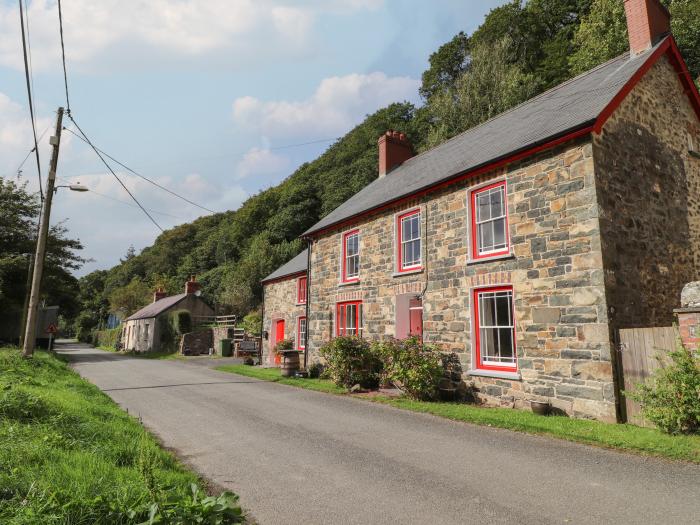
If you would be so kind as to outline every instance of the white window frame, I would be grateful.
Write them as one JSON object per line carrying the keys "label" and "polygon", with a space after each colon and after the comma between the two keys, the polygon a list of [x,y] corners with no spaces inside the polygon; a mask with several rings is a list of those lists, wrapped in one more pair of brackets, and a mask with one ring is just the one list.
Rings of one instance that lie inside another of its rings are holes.
{"label": "white window frame", "polygon": [[[468,250],[471,262],[493,259],[512,257],[512,245],[510,235],[510,219],[508,211],[508,185],[505,178],[500,178],[495,180],[490,180],[468,189],[467,192],[468,222],[467,227]],[[503,218],[505,219],[505,247],[490,250],[480,251],[479,245],[480,241],[479,231],[477,218],[478,212],[475,202],[476,195],[485,191],[490,187],[499,186],[503,192],[504,215],[481,222],[491,222]]]}
{"label": "white window frame", "polygon": [[[396,263],[395,265],[396,273],[400,275],[407,273],[421,271],[423,268],[423,252],[424,248],[423,241],[423,227],[422,223],[423,217],[423,211],[421,206],[416,207],[404,210],[394,215],[394,255]],[[417,216],[418,224],[418,238],[412,238],[408,241],[403,238],[403,221],[409,218],[413,218]],[[408,265],[403,265],[403,260],[405,252],[405,245],[418,241],[419,246],[418,253],[418,260]]]}
{"label": "white window frame", "polygon": [[[360,230],[359,228],[354,228],[341,233],[340,260],[340,280],[341,284],[354,283],[359,281],[360,273],[361,243]],[[346,240],[353,236],[357,236],[357,254],[348,257],[347,242]],[[355,257],[357,261],[356,270],[358,271],[353,275],[347,274],[348,264],[348,259],[351,257]]]}
{"label": "white window frame", "polygon": [[[305,315],[297,316],[296,325],[296,333],[297,341],[296,345],[297,349],[301,351],[305,350],[305,344],[306,334],[308,330],[308,320]],[[301,331],[301,324],[303,320],[304,326],[304,332]],[[303,337],[301,336],[303,332]]]}

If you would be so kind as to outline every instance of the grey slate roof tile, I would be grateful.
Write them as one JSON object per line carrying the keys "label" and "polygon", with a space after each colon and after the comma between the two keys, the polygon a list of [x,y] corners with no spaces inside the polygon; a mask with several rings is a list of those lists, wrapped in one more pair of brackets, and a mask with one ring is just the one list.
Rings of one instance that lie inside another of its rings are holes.
{"label": "grey slate roof tile", "polygon": [[305,249],[295,257],[280,267],[262,280],[263,283],[269,281],[284,277],[298,273],[307,271],[308,259],[308,249]]}
{"label": "grey slate roof tile", "polygon": [[375,180],[302,234],[306,236],[388,203],[413,194],[459,175],[592,124],[620,90],[640,68],[654,51],[664,43],[665,38],[653,48],[633,57],[627,53],[559,85],[485,122],[458,135],[438,146],[408,160],[385,176]]}
{"label": "grey slate roof tile", "polygon": [[130,316],[124,321],[143,319],[155,317],[170,308],[174,306],[186,297],[188,294],[183,293],[177,295],[165,297],[146,306]]}

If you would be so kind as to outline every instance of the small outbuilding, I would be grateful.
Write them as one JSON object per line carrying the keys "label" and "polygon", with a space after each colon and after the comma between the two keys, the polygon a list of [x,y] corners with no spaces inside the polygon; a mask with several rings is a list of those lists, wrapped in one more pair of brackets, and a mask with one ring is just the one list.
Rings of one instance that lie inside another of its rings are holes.
{"label": "small outbuilding", "polygon": [[193,276],[185,283],[185,293],[172,296],[166,296],[164,291],[160,289],[155,291],[153,302],[130,316],[124,321],[121,339],[123,349],[138,352],[144,352],[159,351],[163,338],[162,325],[167,315],[177,310],[187,310],[192,317],[206,317],[214,315],[214,310],[200,296],[200,285]]}

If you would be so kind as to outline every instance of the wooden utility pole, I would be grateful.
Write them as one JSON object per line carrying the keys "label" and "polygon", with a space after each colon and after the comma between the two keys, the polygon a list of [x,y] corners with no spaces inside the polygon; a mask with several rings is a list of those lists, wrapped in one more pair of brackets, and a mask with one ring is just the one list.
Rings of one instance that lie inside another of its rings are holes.
{"label": "wooden utility pole", "polygon": [[62,121],[64,109],[60,106],[58,109],[55,135],[51,137],[50,142],[53,148],[49,170],[45,198],[42,210],[35,254],[30,296],[23,344],[23,356],[28,358],[33,356],[36,340],[36,327],[42,277],[49,229],[50,217],[56,174],[62,127]]}

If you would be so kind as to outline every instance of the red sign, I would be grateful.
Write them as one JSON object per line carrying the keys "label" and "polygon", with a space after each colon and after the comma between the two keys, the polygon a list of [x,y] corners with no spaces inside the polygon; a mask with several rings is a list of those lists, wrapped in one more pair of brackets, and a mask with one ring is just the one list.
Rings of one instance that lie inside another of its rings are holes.
{"label": "red sign", "polygon": [[53,334],[57,333],[58,330],[56,325],[55,324],[51,324],[47,327],[46,332]]}

